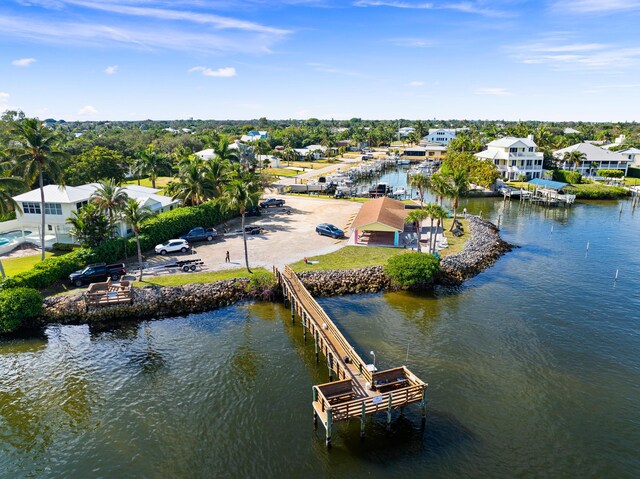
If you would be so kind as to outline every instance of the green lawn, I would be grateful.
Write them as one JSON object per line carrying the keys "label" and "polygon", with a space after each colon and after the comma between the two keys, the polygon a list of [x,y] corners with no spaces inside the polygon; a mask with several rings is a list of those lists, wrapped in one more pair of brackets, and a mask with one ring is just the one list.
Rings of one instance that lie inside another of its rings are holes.
{"label": "green lawn", "polygon": [[[174,177],[163,177],[165,176],[156,178],[156,188],[161,189],[167,186],[167,185]],[[147,187],[152,187],[151,181],[148,177],[140,180],[140,185]],[[130,180],[123,182],[123,185],[137,185],[139,180]]]}
{"label": "green lawn", "polygon": [[[4,267],[5,274],[10,277],[15,275],[32,269],[34,265],[40,262],[41,254],[12,258],[0,258]],[[46,252],[45,255],[46,258],[57,255],[56,253]]]}
{"label": "green lawn", "polygon": [[[143,282],[136,281],[133,283],[135,287],[142,287],[151,285],[162,286],[181,286],[187,284],[203,284],[223,280],[239,278],[247,278],[251,276],[245,268],[210,272],[194,273],[178,273],[159,276],[143,276]],[[255,268],[251,270],[258,273],[258,271],[267,272],[265,268]]]}
{"label": "green lawn", "polygon": [[338,270],[356,268],[362,268],[368,266],[372,266],[385,265],[389,257],[407,251],[401,248],[396,248],[351,246],[347,246],[337,251],[329,254],[313,257],[307,259],[318,261],[318,264],[305,264],[303,260],[290,265],[295,272],[317,270]]}
{"label": "green lawn", "polygon": [[293,177],[298,175],[301,172],[294,170],[283,168],[269,168],[262,170],[267,174],[278,176]]}

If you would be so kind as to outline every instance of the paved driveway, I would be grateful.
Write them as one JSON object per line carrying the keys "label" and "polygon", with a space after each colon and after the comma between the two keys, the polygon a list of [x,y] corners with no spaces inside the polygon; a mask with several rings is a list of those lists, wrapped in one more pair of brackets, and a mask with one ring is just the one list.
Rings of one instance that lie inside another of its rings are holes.
{"label": "paved driveway", "polygon": [[[302,260],[303,258],[325,254],[335,251],[346,245],[348,239],[338,240],[316,234],[315,227],[318,223],[327,222],[345,230],[345,234],[349,234],[348,227],[357,214],[361,206],[358,202],[301,197],[275,196],[286,200],[285,207],[263,210],[263,216],[246,218],[246,225],[259,225],[264,229],[264,233],[257,235],[246,235],[250,267],[262,266],[270,270],[273,265],[280,266]],[[227,223],[228,232],[211,243],[193,243],[195,253],[190,257],[203,259],[205,265],[203,271],[244,268],[244,251],[242,237],[240,231],[240,217]],[[169,258],[149,258],[151,264]],[[231,262],[225,263],[225,255],[229,250]],[[215,225],[219,232],[223,232],[223,225]],[[168,255],[178,257],[185,258],[181,255]],[[285,213],[290,210],[290,214]]]}

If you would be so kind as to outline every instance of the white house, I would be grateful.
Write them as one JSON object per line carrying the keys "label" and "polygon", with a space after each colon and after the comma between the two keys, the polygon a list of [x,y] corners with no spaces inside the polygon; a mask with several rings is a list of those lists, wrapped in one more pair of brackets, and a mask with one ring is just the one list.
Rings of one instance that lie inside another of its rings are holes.
{"label": "white house", "polygon": [[580,134],[580,130],[579,132],[578,130],[568,127],[563,130],[563,134],[565,135],[574,134]]}
{"label": "white house", "polygon": [[263,139],[267,139],[268,135],[268,131],[251,131],[246,134],[247,135],[242,135],[240,141],[246,143],[254,142]]}
{"label": "white house", "polygon": [[309,145],[303,148],[294,149],[301,159],[305,159],[318,160],[322,158],[327,149],[327,148],[321,145]]}
{"label": "white house", "polygon": [[629,149],[621,150],[616,152],[627,157],[630,161],[629,166],[631,167],[640,168],[640,149],[636,148],[627,148]]}
{"label": "white house", "polygon": [[[587,142],[583,142],[555,151],[553,154],[556,159],[561,162],[561,168],[567,170],[575,170],[585,176],[595,174],[598,169],[608,169],[623,170],[626,176],[628,166],[631,161],[628,156],[607,150]],[[566,153],[578,150],[585,155],[585,159],[580,165],[576,166],[567,162],[562,161]]]}
{"label": "white house", "polygon": [[487,149],[474,155],[480,159],[493,162],[497,167],[501,175],[508,180],[518,180],[523,174],[528,180],[542,177],[543,161],[543,153],[537,151],[537,146],[533,139],[533,134],[526,138],[521,138],[507,137],[492,141],[487,145]]}
{"label": "white house", "polygon": [[405,137],[409,136],[411,133],[415,132],[415,128],[411,127],[401,127],[403,128],[399,128],[398,133],[399,136],[404,138]]}
{"label": "white house", "polygon": [[[64,243],[75,243],[74,239],[69,234],[71,227],[66,222],[72,213],[88,203],[92,195],[99,186],[98,182],[74,187],[72,186],[63,187],[56,185],[48,185],[44,187],[45,203],[45,243],[49,246],[55,242]],[[23,231],[30,239],[39,244],[41,221],[41,200],[39,188],[13,197],[20,206],[22,212],[16,211],[17,227]],[[172,210],[179,205],[180,201],[157,193],[161,190],[137,185],[129,185],[123,188],[129,197],[137,200],[140,205],[148,207],[152,212],[157,213]],[[130,228],[122,222],[118,225],[117,234],[121,236],[131,234]]]}
{"label": "white house", "polygon": [[428,135],[424,137],[424,141],[425,140],[432,143],[437,143],[442,145],[446,145],[453,139],[457,138],[457,129],[429,129]]}

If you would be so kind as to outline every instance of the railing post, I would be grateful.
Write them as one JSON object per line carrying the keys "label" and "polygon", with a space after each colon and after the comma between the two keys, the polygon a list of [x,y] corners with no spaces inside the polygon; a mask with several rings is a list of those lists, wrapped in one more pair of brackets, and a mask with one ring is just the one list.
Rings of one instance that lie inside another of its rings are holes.
{"label": "railing post", "polygon": [[306,312],[304,311],[302,311],[302,318],[303,332],[303,336],[304,342],[306,342],[307,330],[307,323]]}
{"label": "railing post", "polygon": [[391,423],[392,402],[392,393],[389,393],[388,398],[387,417],[387,427],[389,427]]}
{"label": "railing post", "polygon": [[329,448],[331,447],[332,424],[332,410],[329,406],[326,411],[327,415],[326,432],[326,447]]}
{"label": "railing post", "polygon": [[[314,429],[317,429],[317,424],[318,416],[315,407],[313,409],[313,421]],[[317,390],[314,386],[312,389],[313,393],[313,402],[317,402],[318,399],[317,394]]]}
{"label": "railing post", "polygon": [[318,332],[316,328],[314,338],[315,336],[315,353],[316,363],[320,362],[319,361],[319,356],[318,337]]}
{"label": "railing post", "polygon": [[292,324],[296,323],[295,322],[295,301],[292,296],[290,301],[291,305],[291,316]]}
{"label": "railing post", "polygon": [[333,354],[327,350],[328,363],[329,371],[329,381],[332,382],[333,380]]}
{"label": "railing post", "polygon": [[365,435],[365,429],[366,409],[366,403],[364,399],[362,402],[361,423],[360,434],[360,438],[363,439]]}

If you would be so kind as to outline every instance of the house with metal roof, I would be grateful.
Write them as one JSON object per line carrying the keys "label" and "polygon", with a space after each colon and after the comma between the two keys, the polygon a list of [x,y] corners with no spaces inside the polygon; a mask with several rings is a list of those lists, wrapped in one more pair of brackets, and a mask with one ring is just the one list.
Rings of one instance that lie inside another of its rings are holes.
{"label": "house with metal roof", "polygon": [[[587,142],[583,142],[555,151],[553,154],[562,169],[569,170],[574,170],[585,176],[595,176],[600,169],[622,170],[626,176],[630,162],[629,157],[617,152],[613,152]],[[578,165],[572,164],[564,160],[566,154],[574,151],[578,151],[584,155],[584,160]]]}
{"label": "house with metal roof", "polygon": [[423,161],[425,160],[442,161],[446,154],[446,147],[440,144],[429,142],[421,141],[419,146],[415,146],[405,149],[402,154],[402,157],[411,161]]}
{"label": "house with metal roof", "polygon": [[[45,231],[45,243],[49,246],[54,243],[75,243],[69,232],[71,228],[67,223],[67,219],[90,201],[91,197],[99,187],[99,183],[91,183],[79,186],[70,186],[48,185],[44,186]],[[17,227],[24,231],[29,231],[33,237],[33,242],[39,243],[41,223],[41,198],[39,188],[13,197],[20,207],[21,211],[16,211]],[[148,208],[154,213],[169,211],[179,206],[180,201],[157,193],[162,190],[135,185],[128,185],[122,188],[129,198],[135,199],[140,205]],[[117,227],[117,235],[122,236],[129,236],[132,232],[129,226],[121,221]]]}
{"label": "house with metal roof", "polygon": [[627,148],[616,152],[627,157],[631,161],[628,166],[638,168],[640,168],[640,149],[636,148]]}
{"label": "house with metal roof", "polygon": [[405,225],[404,220],[408,212],[405,208],[405,204],[400,201],[392,199],[388,197],[381,197],[364,203],[358,214],[352,223],[351,228],[354,232],[354,244],[358,244],[400,246],[400,236],[405,230]]}
{"label": "house with metal roof", "polygon": [[543,166],[543,153],[537,151],[537,146],[533,139],[533,135],[526,138],[505,137],[495,140],[487,144],[487,149],[474,155],[481,160],[492,162],[498,169],[503,178],[507,180],[518,180],[522,175],[528,179],[541,178]]}

